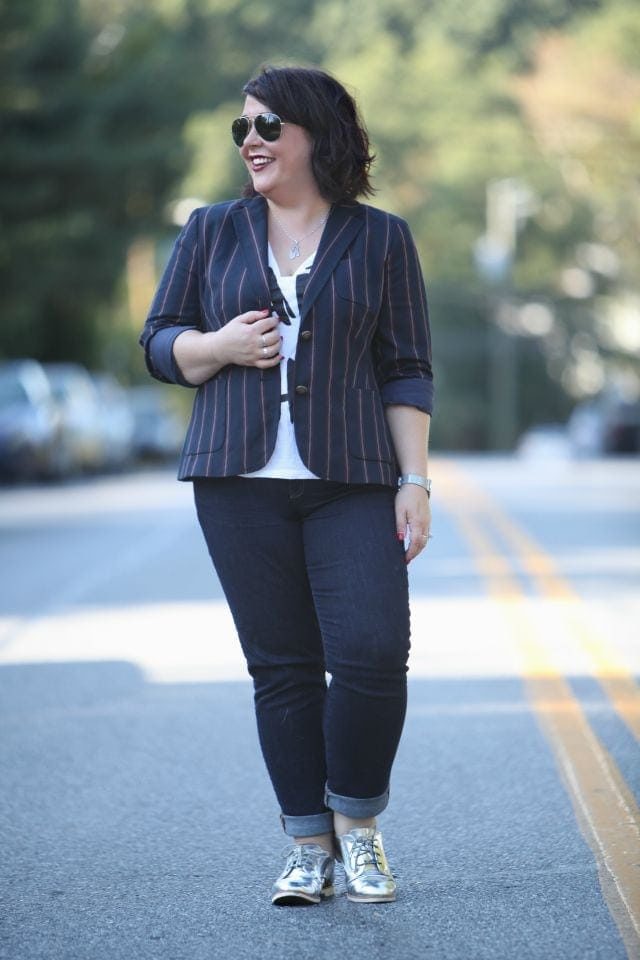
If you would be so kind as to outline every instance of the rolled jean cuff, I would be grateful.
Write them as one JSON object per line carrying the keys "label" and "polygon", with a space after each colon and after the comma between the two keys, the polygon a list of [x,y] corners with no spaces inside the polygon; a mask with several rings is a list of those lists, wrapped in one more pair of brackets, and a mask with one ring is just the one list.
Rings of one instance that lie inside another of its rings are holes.
{"label": "rolled jean cuff", "polygon": [[281,813],[280,818],[285,834],[296,837],[314,836],[329,833],[333,833],[333,814],[329,810],[328,812],[303,816],[292,816]]}
{"label": "rolled jean cuff", "polygon": [[353,819],[364,819],[375,816],[380,813],[387,807],[389,800],[389,787],[382,795],[371,798],[353,798],[341,796],[331,792],[327,786],[325,793],[325,803],[331,810]]}

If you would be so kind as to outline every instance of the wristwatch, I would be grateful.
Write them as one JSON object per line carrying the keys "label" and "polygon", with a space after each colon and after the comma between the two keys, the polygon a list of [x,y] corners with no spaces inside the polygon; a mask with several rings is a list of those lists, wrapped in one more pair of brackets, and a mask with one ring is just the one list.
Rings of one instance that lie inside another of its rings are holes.
{"label": "wristwatch", "polygon": [[432,482],[430,478],[415,474],[402,474],[398,480],[398,486],[399,488],[406,484],[412,484],[417,485],[426,490],[428,498],[431,496],[431,492]]}

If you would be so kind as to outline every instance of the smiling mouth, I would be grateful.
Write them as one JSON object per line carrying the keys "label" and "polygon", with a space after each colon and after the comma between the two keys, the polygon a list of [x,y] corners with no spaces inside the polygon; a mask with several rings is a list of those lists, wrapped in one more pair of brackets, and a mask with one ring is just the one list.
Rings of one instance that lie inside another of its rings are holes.
{"label": "smiling mouth", "polygon": [[256,172],[266,168],[270,164],[273,162],[274,158],[272,158],[260,155],[249,157],[250,166],[252,170]]}

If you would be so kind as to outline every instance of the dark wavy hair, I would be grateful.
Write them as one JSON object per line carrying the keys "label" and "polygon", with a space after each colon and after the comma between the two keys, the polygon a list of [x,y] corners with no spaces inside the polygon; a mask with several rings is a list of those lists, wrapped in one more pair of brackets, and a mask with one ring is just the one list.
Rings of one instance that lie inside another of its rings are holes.
{"label": "dark wavy hair", "polygon": [[[279,67],[264,65],[258,74],[244,86],[243,93],[255,98],[281,117],[283,121],[293,123],[306,129],[313,139],[312,169],[321,194],[328,202],[351,201],[362,195],[371,196],[374,191],[369,178],[370,167],[376,157],[370,153],[368,134],[360,118],[355,100],[335,78],[321,69],[298,67]],[[243,196],[255,196],[256,192],[250,182],[243,189]]]}

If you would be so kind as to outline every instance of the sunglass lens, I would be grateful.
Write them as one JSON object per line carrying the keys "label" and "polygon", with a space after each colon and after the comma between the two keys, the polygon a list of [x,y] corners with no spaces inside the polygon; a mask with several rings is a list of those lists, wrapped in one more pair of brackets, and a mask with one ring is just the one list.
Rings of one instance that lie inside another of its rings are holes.
{"label": "sunglass lens", "polygon": [[241,117],[234,120],[232,123],[231,131],[234,142],[238,147],[241,147],[249,131],[249,120],[245,117]]}
{"label": "sunglass lens", "polygon": [[265,113],[257,116],[254,121],[256,130],[260,137],[265,140],[272,142],[278,139],[282,131],[282,125],[280,117],[273,113]]}

